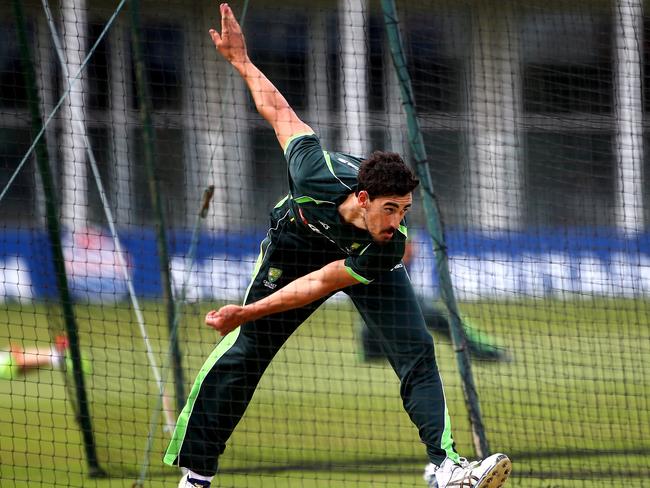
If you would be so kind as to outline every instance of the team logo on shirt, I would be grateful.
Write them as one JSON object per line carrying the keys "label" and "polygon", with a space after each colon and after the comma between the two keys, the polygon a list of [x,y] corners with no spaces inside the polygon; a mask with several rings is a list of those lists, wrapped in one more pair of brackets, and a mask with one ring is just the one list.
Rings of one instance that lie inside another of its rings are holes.
{"label": "team logo on shirt", "polygon": [[272,267],[270,267],[267,276],[268,281],[272,283],[276,282],[281,276],[283,271],[280,269]]}
{"label": "team logo on shirt", "polygon": [[275,282],[280,278],[282,274],[282,270],[278,268],[270,267],[267,275],[267,279],[263,280],[264,286],[273,290],[279,286]]}

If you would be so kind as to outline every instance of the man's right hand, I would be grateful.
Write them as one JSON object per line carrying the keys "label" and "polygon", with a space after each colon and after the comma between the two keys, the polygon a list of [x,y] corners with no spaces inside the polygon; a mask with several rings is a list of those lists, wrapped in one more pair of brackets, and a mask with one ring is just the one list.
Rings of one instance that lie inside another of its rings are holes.
{"label": "man's right hand", "polygon": [[221,35],[214,29],[210,29],[209,33],[217,49],[224,57],[227,60],[233,64],[249,62],[245,40],[242,30],[227,2],[220,5],[220,10],[222,21]]}

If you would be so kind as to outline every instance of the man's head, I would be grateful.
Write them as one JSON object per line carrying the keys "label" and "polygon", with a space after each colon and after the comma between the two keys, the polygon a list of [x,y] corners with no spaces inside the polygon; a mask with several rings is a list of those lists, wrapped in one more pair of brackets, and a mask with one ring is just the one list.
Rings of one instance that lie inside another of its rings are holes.
{"label": "man's head", "polygon": [[358,203],[364,211],[364,220],[367,229],[375,241],[381,243],[390,241],[412,203],[412,192],[419,184],[418,180],[397,153],[376,151],[371,154],[361,165],[358,176],[358,182],[356,194]]}

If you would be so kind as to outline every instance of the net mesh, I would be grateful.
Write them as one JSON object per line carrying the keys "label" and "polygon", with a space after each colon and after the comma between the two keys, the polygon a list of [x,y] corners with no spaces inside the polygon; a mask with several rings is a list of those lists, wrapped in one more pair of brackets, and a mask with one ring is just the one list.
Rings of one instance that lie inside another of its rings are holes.
{"label": "net mesh", "polygon": [[[128,7],[116,14],[114,2],[15,0],[24,9],[31,62],[25,60],[11,3],[0,5],[0,190],[7,192],[0,202],[0,368],[1,474],[2,486],[128,486],[138,477],[151,487],[173,484],[178,473],[161,462],[178,409],[169,341],[170,330],[177,325],[185,394],[220,337],[202,322],[206,311],[243,300],[269,221],[269,212],[288,190],[287,165],[271,127],[259,116],[243,82],[215,51],[206,30],[220,26],[218,9],[212,2],[143,1],[139,32],[155,142],[147,148]],[[442,211],[454,288],[466,329],[483,420],[492,452],[506,452],[515,464],[510,486],[642,486],[650,471],[650,369],[650,168],[644,115],[648,107],[649,20],[640,1],[456,2],[430,0],[398,3],[401,32],[435,193]],[[347,296],[335,295],[290,338],[271,363],[220,461],[219,486],[408,486],[420,483],[426,456],[416,430],[401,406],[399,381]],[[379,2],[349,0],[337,2],[232,2],[233,11],[243,24],[251,58],[286,97],[301,119],[313,127],[326,149],[364,156],[379,148],[411,155],[404,112]],[[90,481],[86,444],[77,421],[78,393],[62,338],[66,331],[52,259],[42,178],[30,148],[39,132],[30,119],[27,69],[35,70],[39,111],[48,124],[44,134],[57,197],[67,280],[72,294],[97,461],[110,478]],[[466,408],[421,199],[417,195],[408,223],[413,256],[407,266],[434,340],[457,448],[463,457],[474,458],[474,445]],[[156,227],[160,222],[145,164],[147,150],[152,150],[166,231],[176,322],[164,300]],[[206,218],[199,217],[203,192],[211,184],[216,189]],[[160,385],[166,387],[161,414]]]}

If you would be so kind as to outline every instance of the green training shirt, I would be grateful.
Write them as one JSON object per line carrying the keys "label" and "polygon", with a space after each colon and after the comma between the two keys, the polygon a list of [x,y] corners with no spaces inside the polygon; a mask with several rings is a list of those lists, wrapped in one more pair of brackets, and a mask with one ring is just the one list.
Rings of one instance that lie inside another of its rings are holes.
{"label": "green training shirt", "polygon": [[404,221],[388,242],[379,244],[374,241],[368,232],[343,221],[338,211],[338,206],[343,203],[349,194],[354,193],[357,187],[357,176],[362,159],[344,153],[323,151],[318,138],[313,134],[299,134],[290,138],[286,145],[285,154],[288,164],[290,193],[280,204],[290,206],[296,222],[333,243],[346,255],[345,264],[346,270],[361,283],[368,284],[379,276],[381,272],[390,270],[399,265],[404,254],[407,231]]}

